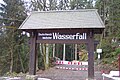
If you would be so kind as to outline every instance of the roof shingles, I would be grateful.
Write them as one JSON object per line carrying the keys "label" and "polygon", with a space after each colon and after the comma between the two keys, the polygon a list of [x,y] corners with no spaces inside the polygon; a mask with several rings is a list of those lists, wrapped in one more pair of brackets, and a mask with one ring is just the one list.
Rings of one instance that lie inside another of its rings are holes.
{"label": "roof shingles", "polygon": [[27,18],[26,19],[19,28],[20,29],[57,29],[61,28],[59,29],[64,28],[105,28],[105,27],[101,19],[98,14],[96,9],[84,9],[82,10],[77,10],[61,11],[55,11],[39,12],[34,12]]}

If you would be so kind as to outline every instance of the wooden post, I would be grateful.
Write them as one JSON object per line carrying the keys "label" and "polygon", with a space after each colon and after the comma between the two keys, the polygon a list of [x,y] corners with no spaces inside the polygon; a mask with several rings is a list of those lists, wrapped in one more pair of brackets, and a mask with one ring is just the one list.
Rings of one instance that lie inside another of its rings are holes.
{"label": "wooden post", "polygon": [[94,35],[92,31],[91,31],[89,35],[88,36],[88,78],[89,80],[94,79]]}
{"label": "wooden post", "polygon": [[37,53],[36,48],[36,41],[37,33],[33,32],[32,31],[31,37],[30,48],[29,61],[29,74],[31,75],[35,75],[36,73],[36,51]]}
{"label": "wooden post", "polygon": [[119,61],[118,59],[119,63],[119,77],[120,75],[120,54],[119,57]]}

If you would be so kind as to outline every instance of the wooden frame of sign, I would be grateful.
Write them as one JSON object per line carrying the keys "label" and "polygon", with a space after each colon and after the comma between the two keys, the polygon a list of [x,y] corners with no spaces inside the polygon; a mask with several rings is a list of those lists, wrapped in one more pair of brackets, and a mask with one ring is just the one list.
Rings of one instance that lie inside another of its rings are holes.
{"label": "wooden frame of sign", "polygon": [[39,30],[41,29],[37,30],[39,29],[35,30],[25,30],[31,34],[30,45],[30,53],[29,68],[29,74],[34,75],[36,74],[36,56],[37,58],[36,45],[38,43],[71,43],[76,44],[76,43],[78,44],[83,43],[87,44],[88,54],[88,78],[94,78],[94,34],[101,34],[103,30],[102,28],[94,29],[93,27],[92,29],[88,28],[89,29],[43,29]]}

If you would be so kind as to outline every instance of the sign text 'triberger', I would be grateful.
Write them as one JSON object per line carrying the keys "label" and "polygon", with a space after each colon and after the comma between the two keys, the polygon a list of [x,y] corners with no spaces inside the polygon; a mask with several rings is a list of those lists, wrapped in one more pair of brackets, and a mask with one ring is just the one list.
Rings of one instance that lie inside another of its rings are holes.
{"label": "sign text 'triberger'", "polygon": [[38,36],[42,38],[40,39],[44,39],[49,40],[47,39],[54,40],[86,40],[87,37],[85,36],[87,36],[86,33],[81,33],[83,34],[78,33],[72,34],[67,34],[53,33],[38,33]]}

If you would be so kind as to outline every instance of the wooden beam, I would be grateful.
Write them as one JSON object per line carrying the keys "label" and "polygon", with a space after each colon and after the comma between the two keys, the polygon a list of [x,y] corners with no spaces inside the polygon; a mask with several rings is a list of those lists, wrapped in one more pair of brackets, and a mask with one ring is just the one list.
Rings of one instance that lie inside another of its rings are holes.
{"label": "wooden beam", "polygon": [[30,44],[31,42],[30,47],[29,61],[29,74],[31,75],[35,75],[36,73],[36,55],[37,55],[36,51],[37,53],[36,48],[36,43],[37,33],[33,32],[31,34],[31,38],[30,42],[31,40]]}
{"label": "wooden beam", "polygon": [[89,80],[94,79],[94,36],[93,31],[91,31],[88,37],[88,79],[91,79]]}
{"label": "wooden beam", "polygon": [[37,43],[46,43],[51,44],[60,43],[64,44],[62,43],[69,44],[70,43],[71,44],[75,44],[79,43],[77,44],[83,43],[87,43],[89,41],[85,40],[37,40],[36,44]]}
{"label": "wooden beam", "polygon": [[119,77],[120,75],[120,55],[119,54],[118,59],[119,67],[118,65],[119,68]]}
{"label": "wooden beam", "polygon": [[[89,30],[93,30],[94,32],[94,34],[101,34],[104,30],[104,28],[88,28],[90,29],[86,28],[70,28],[64,29],[58,28],[60,29],[37,29],[38,34],[40,32],[45,33],[50,32],[48,33],[53,32],[61,32],[59,33],[63,32],[66,33],[70,33],[73,32],[71,33],[81,32],[81,33],[85,32],[89,32]],[[29,30],[25,30],[27,31],[31,31],[31,29]]]}

